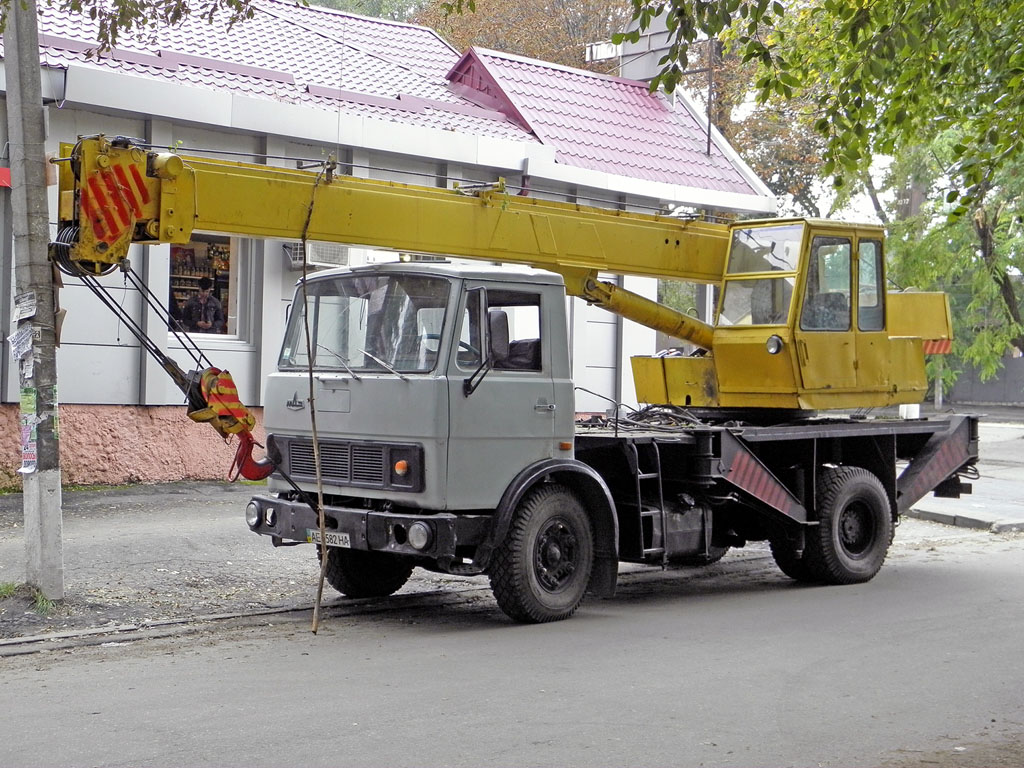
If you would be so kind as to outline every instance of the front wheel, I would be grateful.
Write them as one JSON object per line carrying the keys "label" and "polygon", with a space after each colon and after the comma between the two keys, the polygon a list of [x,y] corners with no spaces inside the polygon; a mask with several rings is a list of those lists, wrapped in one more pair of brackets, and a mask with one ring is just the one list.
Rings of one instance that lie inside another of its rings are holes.
{"label": "front wheel", "polygon": [[594,549],[591,523],[579,500],[572,492],[560,485],[550,484],[538,487],[529,493],[515,510],[508,533],[495,551],[489,571],[490,583],[499,607],[513,620],[530,623],[548,622],[569,618],[581,603],[590,578]]}
{"label": "front wheel", "polygon": [[[394,593],[406,583],[415,566],[404,557],[373,552],[333,547],[328,547],[327,552],[327,565],[324,577],[330,585],[339,592],[351,598],[383,597]],[[318,558],[321,557],[319,544],[317,550]]]}
{"label": "front wheel", "polygon": [[890,502],[882,484],[874,474],[859,466],[823,467],[819,477],[817,500],[818,527],[808,531],[804,556],[807,566],[816,578],[828,584],[849,584],[869,581],[878,572],[885,558],[894,533]]}

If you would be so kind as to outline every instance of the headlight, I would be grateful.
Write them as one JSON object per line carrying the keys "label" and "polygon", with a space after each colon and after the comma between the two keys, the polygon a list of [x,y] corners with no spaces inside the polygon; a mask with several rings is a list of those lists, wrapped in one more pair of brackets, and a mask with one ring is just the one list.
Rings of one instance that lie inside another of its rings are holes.
{"label": "headlight", "polygon": [[245,518],[247,525],[254,530],[260,524],[260,509],[255,501],[250,501],[247,505],[245,511]]}
{"label": "headlight", "polygon": [[432,533],[430,528],[427,523],[420,521],[414,523],[409,527],[407,537],[408,543],[414,548],[421,551],[425,550],[430,546],[432,538]]}

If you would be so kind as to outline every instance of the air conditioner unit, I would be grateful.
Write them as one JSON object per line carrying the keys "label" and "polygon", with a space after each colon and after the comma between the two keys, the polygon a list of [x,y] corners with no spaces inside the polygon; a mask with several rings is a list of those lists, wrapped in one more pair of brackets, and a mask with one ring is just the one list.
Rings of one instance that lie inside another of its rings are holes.
{"label": "air conditioner unit", "polygon": [[[341,244],[318,241],[306,241],[306,262],[308,266],[321,268],[330,267],[347,266],[349,262],[349,247]],[[291,270],[301,270],[303,263],[303,243],[299,241],[283,243],[283,249]]]}

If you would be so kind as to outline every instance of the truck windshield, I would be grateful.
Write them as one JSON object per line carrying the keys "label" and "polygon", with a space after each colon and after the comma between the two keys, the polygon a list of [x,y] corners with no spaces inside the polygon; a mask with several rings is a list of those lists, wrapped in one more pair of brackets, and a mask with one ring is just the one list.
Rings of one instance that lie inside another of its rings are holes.
{"label": "truck windshield", "polygon": [[314,369],[322,371],[388,372],[428,372],[434,368],[450,292],[450,282],[445,278],[404,274],[355,274],[311,280],[307,284],[307,300],[303,306],[301,287],[296,294],[296,301],[289,322],[279,362],[280,369],[305,369],[309,364],[306,339],[305,320],[308,315],[310,340]]}

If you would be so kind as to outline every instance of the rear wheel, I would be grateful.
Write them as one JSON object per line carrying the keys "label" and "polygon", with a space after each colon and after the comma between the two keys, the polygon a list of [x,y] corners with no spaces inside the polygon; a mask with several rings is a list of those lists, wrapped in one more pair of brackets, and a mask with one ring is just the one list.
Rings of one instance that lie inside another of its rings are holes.
{"label": "rear wheel", "polygon": [[[334,589],[351,598],[381,597],[392,594],[401,588],[408,580],[415,566],[405,558],[373,552],[333,547],[328,547],[327,552],[327,564],[325,575],[327,581]],[[317,553],[320,558],[320,549],[317,545]]]}
{"label": "rear wheel", "polygon": [[591,523],[578,498],[561,484],[542,485],[530,492],[515,510],[508,533],[495,552],[489,571],[491,586],[499,606],[512,620],[535,623],[560,620],[570,617],[581,603],[589,581],[593,562],[593,540]]}
{"label": "rear wheel", "polygon": [[868,581],[876,574],[885,559],[894,531],[889,499],[881,483],[875,475],[860,467],[824,467],[819,476],[817,499],[818,526],[808,531],[804,560],[816,578],[828,584],[848,584]]}

